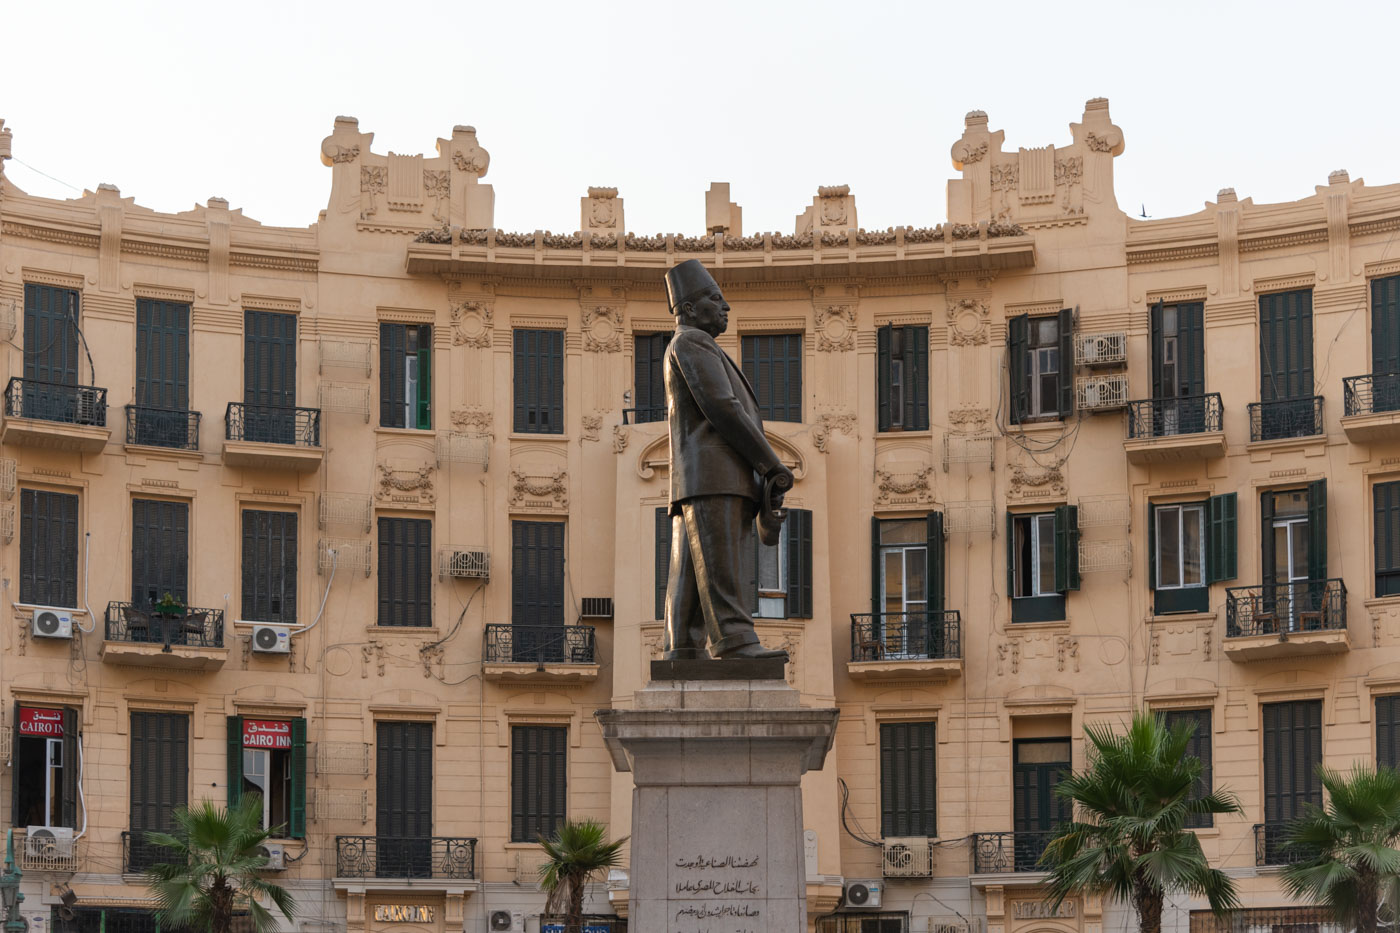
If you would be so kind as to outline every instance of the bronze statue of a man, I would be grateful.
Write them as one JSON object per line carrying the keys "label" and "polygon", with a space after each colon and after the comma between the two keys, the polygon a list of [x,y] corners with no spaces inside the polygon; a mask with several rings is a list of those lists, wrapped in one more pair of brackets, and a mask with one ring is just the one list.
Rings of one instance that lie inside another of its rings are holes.
{"label": "bronze statue of a man", "polygon": [[[698,260],[687,260],[670,269],[665,277],[670,311],[678,324],[663,358],[671,459],[670,476],[671,553],[665,612],[664,658],[787,658],[786,651],[762,648],[756,635],[746,593],[752,587],[746,573],[754,547],[754,524],[768,487],[768,507],[777,509],[793,478],[765,437],[754,391],[742,372],[714,340],[727,329],[729,306],[714,279]],[[776,527],[769,512],[767,534]]]}

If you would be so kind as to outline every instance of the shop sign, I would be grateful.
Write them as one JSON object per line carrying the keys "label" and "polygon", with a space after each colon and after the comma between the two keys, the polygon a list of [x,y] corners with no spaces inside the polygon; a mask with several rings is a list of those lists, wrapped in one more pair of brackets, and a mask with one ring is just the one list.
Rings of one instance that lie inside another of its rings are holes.
{"label": "shop sign", "polygon": [[288,749],[292,747],[290,722],[252,719],[244,719],[243,724],[243,746],[247,748],[268,749]]}
{"label": "shop sign", "polygon": [[60,737],[64,734],[63,722],[64,718],[63,710],[21,707],[19,713],[19,733],[23,736]]}
{"label": "shop sign", "polygon": [[1016,919],[1071,919],[1076,917],[1076,902],[1067,899],[1057,907],[1053,908],[1045,901],[1018,901],[1014,903],[1013,913]]}
{"label": "shop sign", "polygon": [[428,923],[433,921],[434,907],[427,905],[419,905],[381,904],[374,907],[374,920],[381,922],[405,922]]}

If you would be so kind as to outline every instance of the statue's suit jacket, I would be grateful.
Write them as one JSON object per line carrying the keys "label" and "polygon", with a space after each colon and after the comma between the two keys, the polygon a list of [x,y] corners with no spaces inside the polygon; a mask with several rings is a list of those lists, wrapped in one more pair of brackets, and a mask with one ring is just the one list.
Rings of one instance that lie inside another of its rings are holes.
{"label": "statue's suit jacket", "polygon": [[709,334],[695,327],[679,325],[664,354],[664,383],[667,400],[671,459],[671,514],[678,514],[680,503],[689,498],[713,495],[741,496],[757,502],[761,499],[761,479],[781,464],[765,436],[755,395],[744,374]]}

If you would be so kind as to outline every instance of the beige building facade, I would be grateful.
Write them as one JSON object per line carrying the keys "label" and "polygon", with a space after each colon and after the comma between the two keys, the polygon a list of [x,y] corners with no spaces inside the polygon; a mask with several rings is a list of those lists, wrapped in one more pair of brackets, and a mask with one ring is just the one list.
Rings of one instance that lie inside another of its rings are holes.
{"label": "beige building facade", "polygon": [[[705,194],[706,231],[692,236],[629,233],[618,188],[588,188],[576,234],[495,230],[489,154],[472,127],[458,126],[427,155],[380,154],[353,118],[338,117],[320,152],[331,178],[328,206],[307,228],[268,228],[217,197],[177,215],[152,212],[108,184],[66,202],[29,196],[0,174],[0,317],[7,381],[0,433],[0,560],[13,618],[3,628],[0,811],[16,833],[31,929],[147,930],[143,831],[166,828],[173,805],[262,793],[268,820],[283,825],[276,876],[301,902],[300,931],[436,931],[540,928],[534,836],[567,815],[630,832],[630,781],[612,770],[592,711],[630,704],[659,648],[668,454],[656,364],[670,327],[661,275],[680,259],[703,259],[735,309],[721,343],[753,381],[773,444],[797,476],[785,541],[754,554],[754,597],[763,641],[787,647],[804,704],[842,710],[827,768],[804,778],[809,915],[820,932],[1099,933],[1131,924],[1122,908],[1088,899],[1045,910],[1036,858],[1059,812],[1049,788],[1084,759],[1083,725],[1122,721],[1142,705],[1194,720],[1212,785],[1238,794],[1246,815],[1196,828],[1208,856],[1238,879],[1253,924],[1299,923],[1278,883],[1278,825],[1319,794],[1312,766],[1395,761],[1400,747],[1400,267],[1400,183],[1374,188],[1340,170],[1300,201],[1259,205],[1227,188],[1195,215],[1133,220],[1116,205],[1112,171],[1125,139],[1099,98],[1055,145],[1011,151],[976,111],[953,146],[946,222],[863,231],[848,186],[821,187],[789,233],[746,234],[726,183]],[[627,877],[618,873],[589,896],[598,927],[625,929]],[[1179,901],[1165,922],[1185,932],[1200,905]],[[23,144],[0,122],[0,165]],[[65,888],[78,896],[73,920],[58,914]]]}

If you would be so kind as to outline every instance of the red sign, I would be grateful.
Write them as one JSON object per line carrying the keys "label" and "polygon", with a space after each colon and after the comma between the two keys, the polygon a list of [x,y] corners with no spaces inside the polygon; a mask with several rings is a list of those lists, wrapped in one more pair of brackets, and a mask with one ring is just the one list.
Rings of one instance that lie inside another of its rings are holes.
{"label": "red sign", "polygon": [[244,719],[243,724],[243,747],[248,748],[271,749],[288,749],[292,748],[291,731],[291,723],[287,721]]}
{"label": "red sign", "polygon": [[19,731],[22,736],[61,737],[64,732],[64,710],[20,707]]}

